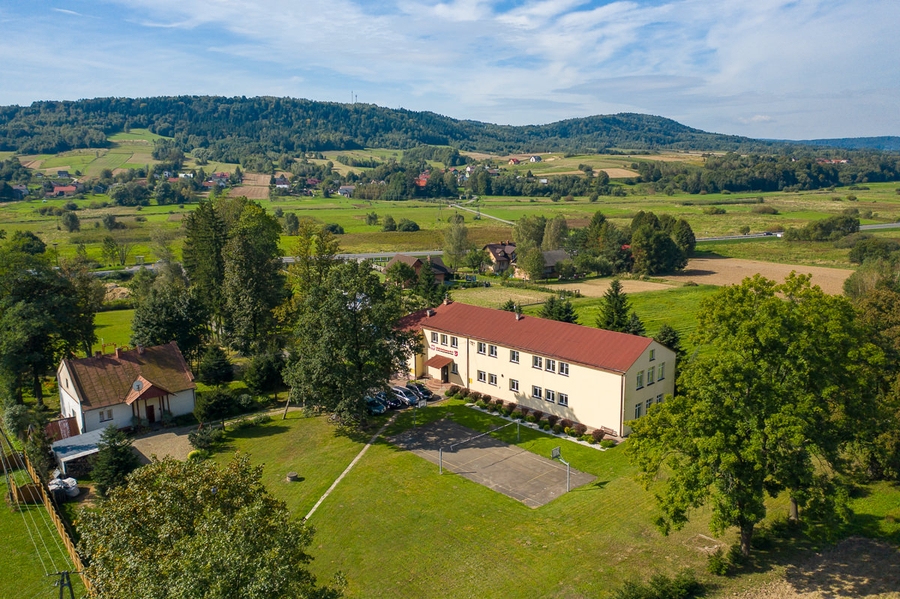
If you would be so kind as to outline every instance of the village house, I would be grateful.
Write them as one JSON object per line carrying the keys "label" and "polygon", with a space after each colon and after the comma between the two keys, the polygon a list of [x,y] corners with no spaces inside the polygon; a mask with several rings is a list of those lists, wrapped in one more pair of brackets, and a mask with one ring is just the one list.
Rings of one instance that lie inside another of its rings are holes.
{"label": "village house", "polygon": [[419,311],[404,318],[400,326],[422,333],[422,351],[411,358],[408,365],[410,377],[431,379],[432,383],[455,384],[487,395],[622,436],[630,434],[629,421],[644,416],[650,408],[674,393],[675,353],[650,338],[626,334],[459,303],[446,302],[436,308]]}
{"label": "village house", "polygon": [[410,265],[414,270],[418,278],[422,267],[426,263],[430,264],[436,283],[441,284],[450,279],[452,273],[439,256],[430,256],[424,260],[416,257],[404,254],[396,254],[388,263],[385,267],[386,271],[393,263],[400,262]]}
{"label": "village house", "polygon": [[504,241],[499,243],[494,243],[483,246],[483,250],[487,251],[492,263],[492,270],[494,274],[499,274],[507,270],[516,259],[516,247],[515,243],[508,241]]}
{"label": "village house", "polygon": [[[544,268],[542,274],[542,278],[550,278],[557,275],[556,267],[559,262],[569,258],[568,254],[563,250],[549,250],[542,252],[544,263]],[[516,265],[514,273],[514,278],[527,278],[526,273]]]}
{"label": "village house", "polygon": [[534,155],[530,157],[529,161],[532,163],[537,163],[542,161],[542,159],[541,157],[537,155]]}
{"label": "village house", "polygon": [[194,378],[176,343],[172,342],[165,345],[127,350],[117,348],[113,354],[102,354],[80,359],[63,359],[57,370],[61,414],[65,418],[74,417],[81,434],[111,426],[120,428],[131,427],[137,423],[150,425],[169,416],[176,416],[192,412],[195,404],[195,387]]}

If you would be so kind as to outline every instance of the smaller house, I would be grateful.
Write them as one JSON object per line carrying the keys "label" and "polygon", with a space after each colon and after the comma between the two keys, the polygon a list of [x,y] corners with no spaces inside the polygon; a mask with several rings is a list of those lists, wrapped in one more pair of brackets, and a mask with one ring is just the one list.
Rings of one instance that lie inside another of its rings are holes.
{"label": "smaller house", "polygon": [[28,189],[26,185],[13,185],[12,188],[13,198],[17,200],[21,200],[25,198],[28,194]]}
{"label": "smaller house", "polygon": [[532,155],[529,160],[532,163],[537,163],[542,161],[542,159],[540,156],[536,155]]}
{"label": "smaller house", "polygon": [[290,189],[290,182],[286,176],[282,175],[274,178],[274,184],[277,189]]}
{"label": "smaller house", "polygon": [[69,172],[66,170],[58,170],[56,176],[59,178],[69,178],[70,176]]}
{"label": "smaller house", "polygon": [[355,189],[355,185],[347,185],[339,187],[337,191],[338,194],[348,198],[352,197],[352,195]]}
{"label": "smaller house", "polygon": [[492,269],[495,274],[499,274],[507,270],[516,259],[516,244],[509,241],[504,242],[488,244],[483,247],[483,250],[487,251],[492,263]]}
{"label": "smaller house", "polygon": [[[544,268],[542,278],[551,278],[557,275],[556,270],[556,265],[561,261],[569,259],[569,257],[565,250],[552,250],[548,251],[543,251],[542,253],[544,260]],[[514,275],[517,278],[527,278],[526,273],[517,266]]]}
{"label": "smaller house", "polygon": [[509,165],[516,165],[520,164],[520,160],[516,158],[510,158],[508,162]]}
{"label": "smaller house", "polygon": [[65,418],[75,417],[81,434],[113,426],[120,428],[132,427],[136,422],[151,424],[162,420],[166,415],[176,416],[192,412],[195,404],[195,387],[194,378],[176,343],[172,342],[164,345],[128,350],[116,348],[115,353],[79,359],[62,359],[57,371],[61,415]]}
{"label": "smaller house", "polygon": [[391,267],[391,265],[397,262],[402,262],[409,265],[415,270],[416,276],[419,276],[421,269],[426,263],[430,264],[437,284],[442,284],[451,277],[451,273],[439,256],[430,256],[425,260],[412,256],[404,254],[397,254],[385,265],[385,270]]}
{"label": "smaller house", "polygon": [[50,195],[53,197],[70,197],[77,193],[78,190],[76,186],[72,185],[66,186],[54,186],[52,191]]}

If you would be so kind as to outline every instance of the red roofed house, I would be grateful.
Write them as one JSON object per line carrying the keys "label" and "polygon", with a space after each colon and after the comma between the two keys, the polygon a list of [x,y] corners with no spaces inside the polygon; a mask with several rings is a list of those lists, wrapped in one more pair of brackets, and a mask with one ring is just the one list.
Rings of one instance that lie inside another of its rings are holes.
{"label": "red roofed house", "polygon": [[195,387],[194,378],[176,343],[172,342],[166,345],[128,350],[116,349],[116,353],[80,359],[63,359],[57,371],[62,417],[75,417],[81,434],[115,425],[119,428],[134,426],[137,417],[146,425],[161,421],[165,413],[175,416],[192,412],[195,404]]}
{"label": "red roofed house", "polygon": [[674,392],[675,353],[649,338],[457,303],[446,303],[435,308],[418,312],[405,317],[402,322],[403,328],[420,330],[424,338],[423,351],[409,360],[410,376],[431,378],[442,383],[451,383],[536,410],[624,436],[631,432],[628,421],[644,416],[651,407]]}

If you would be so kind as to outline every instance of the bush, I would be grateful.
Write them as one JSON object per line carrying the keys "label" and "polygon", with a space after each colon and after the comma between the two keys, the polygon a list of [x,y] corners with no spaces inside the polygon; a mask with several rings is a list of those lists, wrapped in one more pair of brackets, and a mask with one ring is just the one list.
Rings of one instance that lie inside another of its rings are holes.
{"label": "bush", "polygon": [[596,429],[591,432],[592,443],[600,443],[604,439],[605,435],[604,430]]}
{"label": "bush", "polygon": [[254,355],[242,378],[250,392],[256,395],[263,395],[269,393],[276,393],[278,389],[284,386],[282,374],[285,364],[282,354],[275,352]]}
{"label": "bush", "polygon": [[600,443],[601,448],[608,449],[616,446],[616,442],[614,440],[610,439],[603,439]]}
{"label": "bush", "polygon": [[524,414],[522,410],[519,408],[517,408],[511,412],[511,417],[515,419],[520,419],[524,418]]}
{"label": "bush", "polygon": [[647,583],[640,583],[636,581],[627,581],[612,594],[615,599],[690,599],[704,595],[705,587],[697,579],[692,570],[683,570],[673,578],[660,574],[654,574]]}
{"label": "bush", "polygon": [[482,400],[482,395],[481,393],[476,391],[471,391],[473,392],[470,392],[468,397],[472,401],[476,402],[476,403]]}
{"label": "bush", "polygon": [[343,227],[339,224],[333,223],[329,223],[324,226],[323,229],[335,235],[343,235],[345,232]]}
{"label": "bush", "polygon": [[726,209],[716,206],[711,206],[703,209],[703,213],[707,215],[720,215],[726,213]]}
{"label": "bush", "polygon": [[563,430],[571,428],[573,426],[573,422],[567,419],[563,419],[558,422],[562,426]]}
{"label": "bush", "polygon": [[258,406],[257,401],[251,395],[247,394],[242,394],[237,397],[237,405],[241,412],[245,412],[252,411]]}
{"label": "bush", "polygon": [[725,576],[728,574],[730,565],[721,548],[719,548],[708,556],[706,570],[711,574],[719,576]]}
{"label": "bush", "polygon": [[211,455],[209,451],[200,449],[195,449],[188,453],[187,458],[190,461],[201,461],[207,459]]}
{"label": "bush", "polygon": [[211,385],[219,385],[233,380],[233,368],[227,356],[222,348],[215,344],[208,346],[201,359],[198,370],[199,378],[202,382]]}
{"label": "bush", "polygon": [[555,415],[549,413],[546,417],[551,427],[552,427],[559,421],[559,417]]}
{"label": "bush", "polygon": [[559,434],[563,432],[563,428],[561,424],[557,423],[557,424],[552,425],[551,429],[555,434]]}
{"label": "bush", "polygon": [[458,394],[460,390],[460,387],[456,385],[451,385],[446,392],[445,395],[449,397],[449,396],[453,396]]}
{"label": "bush", "polygon": [[573,433],[574,431],[575,436],[581,437],[585,435],[587,431],[587,427],[583,424],[579,423],[575,423],[572,427]]}
{"label": "bush", "polygon": [[205,422],[213,420],[220,420],[236,412],[236,404],[235,399],[230,390],[223,388],[217,388],[203,393],[197,394],[195,405],[194,414],[199,422]]}
{"label": "bush", "polygon": [[525,421],[529,423],[533,423],[537,422],[537,419],[534,414],[527,414],[529,415],[525,416]]}
{"label": "bush", "polygon": [[221,428],[205,427],[188,433],[188,439],[191,445],[196,449],[209,450],[215,445],[223,440],[225,436],[225,431]]}
{"label": "bush", "polygon": [[404,232],[412,232],[419,231],[420,227],[417,223],[411,220],[405,218],[401,218],[397,225],[397,231]]}
{"label": "bush", "polygon": [[504,405],[505,409],[509,411],[507,412],[512,412],[516,410],[517,407],[518,409],[518,404],[517,404],[513,402],[506,402]]}
{"label": "bush", "polygon": [[485,409],[487,406],[483,400],[480,399],[476,401],[475,404],[478,408]]}
{"label": "bush", "polygon": [[482,394],[482,399],[486,404],[490,404],[492,403],[492,399],[490,395],[484,394],[483,396]]}
{"label": "bush", "polygon": [[547,422],[543,421],[541,425],[541,429],[545,431],[549,431],[551,430],[551,426]]}
{"label": "bush", "polygon": [[772,206],[760,205],[754,206],[750,211],[757,214],[767,214],[774,215],[778,214],[778,210]]}
{"label": "bush", "polygon": [[469,396],[470,392],[468,388],[461,388],[463,389],[459,389],[456,395],[461,398],[465,399]]}
{"label": "bush", "polygon": [[535,421],[539,421],[543,419],[545,415],[540,410],[536,410],[532,409],[531,414],[535,417]]}

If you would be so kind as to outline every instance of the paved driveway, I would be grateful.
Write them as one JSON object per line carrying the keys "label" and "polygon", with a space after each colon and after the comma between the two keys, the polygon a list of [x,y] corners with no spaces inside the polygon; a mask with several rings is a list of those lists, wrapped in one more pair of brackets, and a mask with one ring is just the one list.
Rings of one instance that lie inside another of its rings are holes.
{"label": "paved driveway", "polygon": [[133,439],[133,447],[139,455],[143,465],[151,462],[151,455],[161,459],[166,456],[170,456],[176,459],[185,460],[189,452],[193,449],[188,440],[188,433],[197,427],[190,426],[172,429],[166,429]]}

